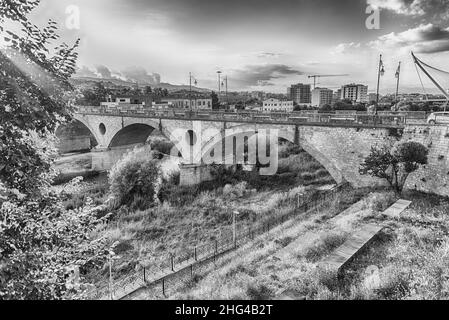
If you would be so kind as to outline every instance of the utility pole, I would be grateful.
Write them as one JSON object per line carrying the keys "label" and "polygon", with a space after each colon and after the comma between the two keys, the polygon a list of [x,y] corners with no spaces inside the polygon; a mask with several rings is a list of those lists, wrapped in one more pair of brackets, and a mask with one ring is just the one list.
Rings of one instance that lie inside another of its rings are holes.
{"label": "utility pole", "polygon": [[218,79],[218,94],[222,93],[221,92],[220,74],[222,73],[221,71],[217,71]]}
{"label": "utility pole", "polygon": [[218,79],[218,91],[217,96],[219,101],[219,105],[218,109],[220,110],[221,105],[220,104],[220,97],[221,89],[220,74],[222,73],[221,71],[217,71]]}
{"label": "utility pole", "polygon": [[396,88],[395,101],[397,104],[398,92],[399,86],[400,70],[401,62],[399,62],[398,68],[395,75],[397,79],[397,84]]}
{"label": "utility pole", "polygon": [[227,78],[228,80],[227,74],[224,78],[224,80],[221,85],[224,86],[225,86],[225,92],[226,102],[228,106],[228,82]]}
{"label": "utility pole", "polygon": [[192,76],[190,71],[189,73],[189,101],[190,111],[192,111],[192,106],[191,91],[192,91],[191,84]]}
{"label": "utility pole", "polygon": [[377,115],[377,110],[379,99],[379,90],[380,80],[380,76],[383,75],[384,71],[382,59],[382,54],[380,54],[379,64],[378,71],[377,87],[376,102],[375,111],[375,115]]}
{"label": "utility pole", "polygon": [[197,85],[197,81],[192,75],[190,71],[189,73],[189,99],[190,111],[192,111],[192,97],[191,99],[192,91],[192,78],[194,81],[194,85]]}

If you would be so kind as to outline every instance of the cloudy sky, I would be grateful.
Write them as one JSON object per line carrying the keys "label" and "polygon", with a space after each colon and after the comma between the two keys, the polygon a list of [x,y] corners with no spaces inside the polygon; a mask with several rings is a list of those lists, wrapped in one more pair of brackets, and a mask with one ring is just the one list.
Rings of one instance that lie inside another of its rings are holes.
{"label": "cloudy sky", "polygon": [[[421,59],[449,71],[449,0],[441,0],[213,0],[43,0],[31,17],[35,23],[41,25],[49,18],[58,21],[63,40],[69,43],[80,37],[81,41],[79,61],[80,74],[107,77],[114,76],[155,82],[159,81],[180,84],[188,84],[188,75],[191,71],[198,80],[198,86],[213,88],[217,86],[216,70],[228,75],[230,89],[275,91],[284,93],[288,84],[300,82],[310,83],[309,74],[351,74],[347,77],[321,78],[320,84],[334,89],[346,82],[357,82],[369,84],[369,91],[375,91],[377,66],[379,54],[383,53],[386,73],[382,80],[381,91],[394,92],[395,80],[394,75],[398,62],[402,61],[402,90],[407,91],[420,88],[420,83],[410,56],[410,50],[414,50]],[[66,27],[67,9],[71,5],[78,6],[80,15],[80,29],[70,29]],[[366,13],[368,5],[380,10],[380,29],[368,29],[364,23],[370,15]]]}

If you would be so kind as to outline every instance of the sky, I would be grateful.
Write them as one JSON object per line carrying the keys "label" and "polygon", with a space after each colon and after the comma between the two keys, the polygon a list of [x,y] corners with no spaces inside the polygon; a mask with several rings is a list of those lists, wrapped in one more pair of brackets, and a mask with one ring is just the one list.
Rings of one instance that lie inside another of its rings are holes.
{"label": "sky", "polygon": [[[42,0],[30,17],[34,23],[43,26],[50,17],[59,23],[60,40],[71,43],[80,38],[78,75],[131,79],[156,83],[188,84],[190,71],[201,87],[217,89],[217,69],[228,77],[229,90],[259,90],[284,93],[291,83],[311,83],[308,74],[349,74],[349,76],[320,78],[318,86],[334,89],[351,82],[367,84],[371,93],[376,90],[379,55],[382,54],[386,73],[381,79],[380,92],[394,92],[396,84],[395,74],[398,63],[402,61],[400,91],[423,91],[410,55],[411,49],[424,61],[449,71],[449,0],[443,0],[191,0]],[[368,5],[379,14],[379,29],[368,29],[365,21],[371,17],[367,10]],[[73,23],[75,13],[79,11],[79,26]],[[433,88],[429,81],[424,81],[426,87]]]}

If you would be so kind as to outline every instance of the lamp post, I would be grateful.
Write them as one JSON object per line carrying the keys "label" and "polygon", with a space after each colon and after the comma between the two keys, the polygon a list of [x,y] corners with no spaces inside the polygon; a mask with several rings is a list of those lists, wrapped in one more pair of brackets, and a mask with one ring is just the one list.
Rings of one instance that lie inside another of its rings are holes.
{"label": "lamp post", "polygon": [[396,72],[395,77],[397,78],[397,82],[395,98],[395,102],[397,105],[398,101],[398,94],[399,86],[400,72],[401,62],[399,62],[398,68]]}
{"label": "lamp post", "polygon": [[220,76],[222,72],[221,71],[217,71],[218,79],[218,94],[222,93],[221,92],[221,87]]}
{"label": "lamp post", "polygon": [[236,217],[239,213],[239,212],[235,210],[234,212],[233,210],[233,236],[234,248],[236,245]]}
{"label": "lamp post", "polygon": [[194,85],[197,85],[197,81],[192,75],[190,71],[189,73],[189,101],[190,111],[192,111],[192,101],[191,97],[192,93],[192,78],[194,81]]}
{"label": "lamp post", "polygon": [[376,99],[375,114],[377,117],[377,108],[379,100],[379,90],[380,80],[380,76],[384,74],[384,68],[382,60],[382,54],[380,54],[379,64],[378,69],[377,89]]}
{"label": "lamp post", "polygon": [[227,106],[228,104],[228,79],[227,74],[224,78],[223,82],[221,83],[222,87],[225,86],[225,94]]}

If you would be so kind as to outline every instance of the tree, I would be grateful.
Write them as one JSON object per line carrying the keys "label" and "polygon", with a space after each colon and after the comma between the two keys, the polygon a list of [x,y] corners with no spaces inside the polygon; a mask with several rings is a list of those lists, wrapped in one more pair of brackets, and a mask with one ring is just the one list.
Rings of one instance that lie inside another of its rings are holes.
{"label": "tree", "polygon": [[[51,52],[48,48],[52,40],[57,40],[56,23],[50,20],[47,27],[40,29],[27,20],[27,16],[40,2],[36,0],[7,0],[0,7],[0,34],[9,45],[8,49],[0,52],[0,129],[0,299],[60,299],[72,293],[66,283],[66,267],[77,264],[83,273],[93,266],[100,266],[104,258],[106,242],[102,239],[95,241],[90,238],[90,233],[102,220],[97,218],[90,204],[76,211],[65,210],[63,204],[64,194],[55,192],[49,188],[53,175],[51,165],[55,155],[55,130],[62,120],[70,118],[68,103],[73,97],[68,79],[75,71],[77,41],[70,47],[64,43]],[[22,29],[21,34],[6,28],[6,26],[18,24]]]}
{"label": "tree", "polygon": [[333,110],[332,106],[329,105],[329,104],[325,104],[321,106],[320,106],[318,111],[319,113],[323,113],[332,112]]}
{"label": "tree", "polygon": [[221,107],[220,106],[219,100],[217,95],[213,90],[211,93],[212,104],[212,108],[213,110],[217,110]]}
{"label": "tree", "polygon": [[144,90],[144,94],[147,95],[148,95],[152,94],[152,90],[151,86],[145,86]]}
{"label": "tree", "polygon": [[157,193],[158,181],[160,174],[160,167],[158,163],[159,153],[152,151],[149,155],[145,150],[136,148],[127,154],[113,166],[108,175],[110,187],[110,191],[115,201],[116,206],[126,205],[130,206],[134,209],[144,210],[153,204]]}
{"label": "tree", "polygon": [[368,174],[375,177],[386,179],[390,185],[397,193],[401,193],[409,174],[418,169],[420,165],[426,164],[427,162],[428,149],[420,143],[411,141],[398,144],[392,148],[388,146],[376,147],[371,147],[371,152],[362,164],[359,170],[360,174]]}

